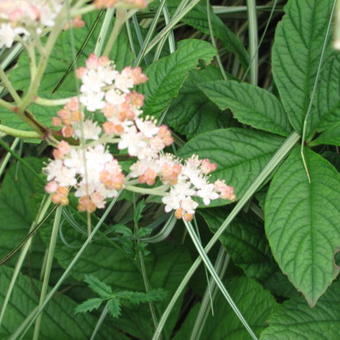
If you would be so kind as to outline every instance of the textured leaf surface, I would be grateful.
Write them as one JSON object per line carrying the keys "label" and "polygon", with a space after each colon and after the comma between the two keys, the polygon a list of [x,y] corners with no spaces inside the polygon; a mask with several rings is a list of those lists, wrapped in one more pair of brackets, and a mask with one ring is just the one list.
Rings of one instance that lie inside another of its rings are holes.
{"label": "textured leaf surface", "polygon": [[301,132],[304,120],[310,101],[311,92],[314,84],[328,25],[330,19],[333,0],[290,0],[285,8],[286,15],[277,27],[275,37],[272,55],[273,75],[284,106],[288,114],[289,120],[296,131]]}
{"label": "textured leaf surface", "polygon": [[339,271],[334,262],[334,254],[340,245],[340,231],[339,227],[340,215],[339,200],[340,202],[340,176],[336,169],[327,161],[309,149],[306,149],[306,159],[312,182],[309,184],[299,151],[296,148],[275,174],[266,198],[265,209],[265,229],[273,254],[281,269],[285,273],[296,288],[303,293],[310,305],[314,305],[334,279]]}
{"label": "textured leaf surface", "polygon": [[[249,62],[249,57],[248,53],[239,37],[215,14],[214,14],[212,9],[210,9],[210,15],[213,33],[215,38],[216,38],[222,42],[224,48],[228,51],[235,53],[239,57],[240,61],[245,68]],[[206,34],[210,35],[210,33],[207,15],[207,9],[205,5],[198,4],[183,18],[183,22]]]}
{"label": "textured leaf surface", "polygon": [[340,282],[335,282],[320,299],[315,307],[311,308],[307,306],[303,298],[298,297],[285,302],[271,315],[268,321],[270,326],[262,332],[260,340],[322,340],[339,339],[340,309]]}
{"label": "textured leaf surface", "polygon": [[189,39],[180,42],[176,51],[170,55],[159,60],[144,70],[149,79],[146,83],[140,86],[140,91],[147,96],[146,97],[144,108],[144,113],[151,116],[160,117],[162,113],[169,105],[172,99],[177,96],[178,93],[188,75],[189,71],[195,68],[200,60],[204,60],[206,63],[210,63],[211,59],[215,56],[216,52],[215,48],[210,44],[204,41],[199,40]]}
{"label": "textured leaf surface", "polygon": [[[9,168],[1,185],[0,196],[0,258],[4,256],[10,251],[14,249],[24,238],[27,234],[38,210],[43,191],[43,185],[35,175],[21,163],[15,163]],[[39,264],[43,254],[44,248],[41,243],[35,243],[34,252],[32,252],[31,265],[35,263],[34,258],[37,258]],[[26,158],[24,159],[34,171],[41,174],[42,160],[35,158]]]}
{"label": "textured leaf surface", "polygon": [[76,307],[75,310],[76,313],[81,313],[90,312],[95,309],[98,309],[102,303],[104,301],[100,298],[92,298],[85,301]]}
{"label": "textured leaf surface", "polygon": [[312,125],[311,129],[321,131],[332,127],[332,126],[340,121],[340,56],[337,52],[329,58],[322,69],[321,77],[316,96],[317,97],[316,108],[310,116],[311,125]]}
{"label": "textured leaf surface", "polygon": [[320,145],[324,144],[331,145],[339,146],[340,144],[340,123],[336,124],[325,131],[315,140],[310,144],[312,145]]}
{"label": "textured leaf surface", "polygon": [[169,109],[166,114],[165,121],[170,127],[181,134],[185,135],[191,139],[194,135],[219,128],[224,123],[223,119],[227,120],[227,114],[221,114],[221,110],[213,103],[206,98],[206,97],[198,87],[198,84],[213,80],[221,79],[220,71],[216,67],[209,65],[205,70],[195,70],[191,71],[188,78],[185,82],[178,96],[173,101]]}
{"label": "textured leaf surface", "polygon": [[256,86],[231,80],[214,81],[198,85],[212,102],[216,104],[219,108],[223,110],[228,108],[232,110],[236,119],[242,123],[247,124],[258,129],[286,136],[290,133],[291,129],[287,116],[279,100],[269,92]]}
{"label": "textured leaf surface", "polygon": [[[75,339],[84,340],[89,338],[96,324],[96,318],[89,315],[75,315],[74,310],[77,304],[69,298],[60,293],[47,305],[42,318],[41,329],[41,338],[49,340],[56,339],[64,340],[71,339]],[[41,285],[38,281],[20,274],[14,288],[1,328],[5,331],[7,336],[12,334],[37,305],[39,300],[38,292],[40,291]],[[12,269],[4,266],[0,268],[0,304],[1,306],[13,273]],[[101,335],[101,339],[111,339],[116,340],[127,339],[124,335],[116,332],[112,327],[109,332],[103,326],[100,331]],[[32,334],[26,338],[32,339]]]}
{"label": "textured leaf surface", "polygon": [[[220,238],[221,243],[225,246],[234,263],[241,268],[248,277],[261,280],[266,278],[277,270],[277,266],[271,254],[268,243],[265,237],[264,232],[254,221],[248,221],[244,218],[238,218],[232,222]],[[215,232],[223,222],[226,217],[226,213],[216,208],[214,209],[205,209],[199,212],[207,223],[212,232]]]}
{"label": "textured leaf surface", "polygon": [[[256,281],[242,277],[232,279],[226,283],[226,287],[229,293],[254,332],[258,335],[265,327],[269,316],[277,306],[275,300],[268,291],[264,290]],[[251,339],[249,335],[242,325],[237,317],[219,293],[214,303],[214,317],[210,312],[206,322],[205,327],[202,333],[201,339],[222,340],[220,339],[237,340]],[[175,340],[189,339],[196,317],[197,311],[193,310],[186,321],[184,326],[177,335]]]}
{"label": "textured leaf surface", "polygon": [[[182,157],[188,158],[193,154],[197,154],[202,158],[208,158],[219,166],[211,177],[212,180],[223,179],[229,184],[235,187],[237,197],[240,198],[248,187],[259,174],[263,168],[283,142],[282,138],[256,131],[237,128],[224,129],[216,130],[201,134],[192,139],[179,150],[178,154]],[[220,200],[219,204],[225,204],[226,201]]]}

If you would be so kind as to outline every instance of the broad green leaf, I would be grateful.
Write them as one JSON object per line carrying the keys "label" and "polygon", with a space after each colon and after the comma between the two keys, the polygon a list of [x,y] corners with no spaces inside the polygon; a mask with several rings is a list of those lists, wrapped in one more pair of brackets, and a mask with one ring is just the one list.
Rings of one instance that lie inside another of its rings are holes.
{"label": "broad green leaf", "polygon": [[[264,280],[276,271],[277,267],[270,252],[269,245],[265,237],[264,232],[258,225],[249,219],[239,218],[232,222],[220,238],[221,243],[225,246],[233,262],[243,270],[247,277],[260,280]],[[216,231],[224,221],[226,217],[224,212],[218,209],[205,209],[199,212],[202,215],[212,232]]]}
{"label": "broad green leaf", "polygon": [[322,156],[328,160],[339,172],[340,170],[340,155],[336,152],[330,151],[326,151],[322,153]]}
{"label": "broad green leaf", "polygon": [[[28,233],[31,225],[37,214],[44,190],[42,183],[37,176],[41,174],[42,160],[37,158],[23,158],[32,169],[32,171],[19,162],[15,163],[6,171],[6,175],[1,185],[0,196],[0,258],[1,258],[18,246]],[[38,262],[38,268],[40,267],[44,249],[43,245],[39,242],[34,241],[34,250],[31,254],[31,258],[30,265],[35,266]],[[9,263],[14,263],[15,256]]]}
{"label": "broad green leaf", "polygon": [[262,340],[321,340],[339,339],[340,301],[339,293],[340,289],[340,282],[335,282],[320,299],[314,308],[310,308],[300,296],[289,300],[280,305],[276,311],[268,319],[269,327],[264,330],[260,338]]}
{"label": "broad green leaf", "polygon": [[146,83],[140,86],[140,92],[146,95],[144,110],[145,115],[150,115],[159,118],[163,112],[170,104],[172,99],[178,95],[179,91],[188,75],[190,70],[196,68],[200,59],[209,64],[216,53],[215,48],[210,44],[201,40],[188,39],[180,42],[176,51],[170,55],[162,58],[145,69],[145,72],[149,79]]}
{"label": "broad green leaf", "polygon": [[[237,197],[240,198],[250,185],[283,142],[282,138],[262,132],[238,128],[230,128],[211,131],[196,136],[187,143],[179,150],[178,155],[185,158],[189,157],[193,154],[198,154],[200,158],[208,158],[218,165],[217,169],[211,176],[211,180],[224,179],[227,183],[235,188]],[[226,200],[219,200],[218,205],[226,204]]]}
{"label": "broad green leaf", "polygon": [[220,71],[216,67],[209,65],[205,70],[194,70],[189,73],[189,77],[185,82],[178,96],[173,101],[169,109],[166,114],[165,123],[179,133],[191,138],[195,135],[211,130],[215,130],[224,124],[223,118],[227,122],[228,118],[226,114],[222,114],[219,108],[205,97],[202,92],[198,87],[199,84],[214,80],[221,79]]}
{"label": "broad green leaf", "polygon": [[334,52],[327,61],[322,69],[321,77],[316,96],[317,99],[316,104],[316,108],[310,116],[310,124],[312,125],[312,129],[316,129],[318,131],[322,131],[331,128],[332,126],[340,121],[340,54]]}
{"label": "broad green leaf", "polygon": [[[230,279],[226,283],[226,287],[232,298],[254,332],[259,335],[266,326],[268,318],[277,307],[277,303],[271,294],[262,288],[256,281],[242,277]],[[214,308],[214,316],[210,312],[200,339],[221,340],[219,339],[238,340],[250,339],[250,337],[235,314],[230,308],[219,292],[217,297],[213,304]],[[196,317],[197,311],[193,310],[189,315],[182,328],[176,336],[175,340],[189,339]]]}
{"label": "broad green leaf", "polygon": [[[50,340],[55,339],[75,339],[84,340],[89,339],[96,324],[96,318],[89,315],[75,315],[74,310],[77,304],[72,300],[59,292],[50,302],[44,310],[41,326],[41,331],[40,335],[42,339]],[[30,313],[38,304],[41,285],[39,282],[31,278],[20,274],[14,287],[13,293],[8,305],[1,328],[5,332],[7,336],[12,335],[13,333]],[[13,270],[3,265],[0,269],[0,305],[1,305],[12,276]],[[100,339],[105,339],[116,340],[127,339],[123,334],[119,333],[113,328],[107,329],[105,326],[100,329]],[[32,339],[33,328],[31,328],[26,339]]]}
{"label": "broad green leaf", "polygon": [[258,129],[286,136],[290,133],[291,129],[287,116],[281,104],[277,98],[269,92],[256,86],[231,80],[214,81],[201,84],[199,86],[209,99],[214,103],[222,110],[229,108],[234,114],[235,118],[242,123],[247,124]]}
{"label": "broad green leaf", "polygon": [[290,0],[285,8],[285,16],[278,25],[276,30],[272,56],[273,73],[274,79],[290,121],[296,131],[301,132],[311,98],[311,93],[314,85],[323,47],[327,29],[331,14],[331,10],[334,2],[333,0]]}
{"label": "broad green leaf", "polygon": [[107,298],[108,297],[112,294],[112,290],[109,286],[92,275],[85,275],[84,280],[89,286],[90,289],[101,297],[103,298]]}
{"label": "broad green leaf", "polygon": [[309,183],[299,150],[295,149],[289,157],[281,166],[275,175],[266,198],[265,209],[265,229],[274,257],[282,270],[297,289],[303,293],[309,304],[313,306],[338,274],[339,270],[334,263],[334,255],[340,245],[340,232],[338,225],[340,218],[340,209],[338,203],[340,199],[340,176],[336,169],[327,161],[317,154],[306,148],[305,153],[306,160],[312,183]]}
{"label": "broad green leaf", "polygon": [[96,309],[98,309],[103,302],[103,299],[99,298],[91,298],[78,305],[75,309],[75,313],[81,313],[90,312]]}
{"label": "broad green leaf", "polygon": [[309,144],[312,146],[325,144],[328,145],[334,145],[339,146],[340,144],[340,123],[337,123],[324,132],[316,139]]}

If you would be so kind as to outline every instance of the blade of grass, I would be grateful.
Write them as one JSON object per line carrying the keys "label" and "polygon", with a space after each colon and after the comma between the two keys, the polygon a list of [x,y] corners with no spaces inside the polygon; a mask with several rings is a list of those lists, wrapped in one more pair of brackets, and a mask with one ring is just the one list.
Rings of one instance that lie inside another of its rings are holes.
{"label": "blade of grass", "polygon": [[248,16],[249,28],[248,33],[249,31],[249,52],[251,61],[252,61],[250,66],[251,68],[250,72],[251,84],[257,85],[258,81],[258,27],[257,23],[256,4],[255,0],[247,0]]}
{"label": "blade of grass", "polygon": [[206,253],[193,228],[192,224],[189,222],[183,221],[193,242],[200,256],[203,261],[205,266],[210,273],[217,286],[220,290],[226,300],[245,328],[253,340],[259,340],[243,316],[234,302],[232,298],[225,287]]}
{"label": "blade of grass", "polygon": [[[59,206],[56,210],[50,240],[45,267],[44,274],[43,282],[40,294],[39,307],[43,302],[46,296],[53,262],[54,254],[61,218],[63,206]],[[41,323],[42,313],[37,317],[35,324],[33,336],[33,340],[38,340],[39,336]]]}
{"label": "blade of grass", "polygon": [[[195,323],[192,329],[190,340],[199,340],[209,314],[210,301],[215,299],[217,292],[218,292],[215,281],[211,277],[210,284],[210,289],[208,286],[204,295],[198,312],[196,318]],[[225,274],[230,258],[226,252],[223,246],[221,244],[215,263],[215,269],[218,275],[222,278]],[[212,290],[212,293],[209,291]]]}

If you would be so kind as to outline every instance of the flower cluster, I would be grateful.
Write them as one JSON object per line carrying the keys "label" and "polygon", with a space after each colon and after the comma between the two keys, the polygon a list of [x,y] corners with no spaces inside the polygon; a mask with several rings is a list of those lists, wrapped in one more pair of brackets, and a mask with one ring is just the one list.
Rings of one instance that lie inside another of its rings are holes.
{"label": "flower cluster", "polygon": [[141,9],[146,8],[149,2],[148,0],[95,0],[94,3],[97,8],[113,8],[111,7],[120,8],[127,8],[125,9],[134,8]]}
{"label": "flower cluster", "polygon": [[64,1],[62,0],[37,0],[33,1],[29,0],[0,0],[0,48],[5,47],[9,48],[19,36],[27,37],[33,32],[40,34],[44,28],[54,26],[56,17],[62,8]]}
{"label": "flower cluster", "polygon": [[[174,142],[169,129],[164,125],[158,126],[157,122],[147,117],[142,119],[143,95],[132,90],[135,85],[145,82],[147,78],[139,68],[126,67],[121,72],[117,71],[114,64],[108,58],[91,55],[86,62],[86,66],[78,69],[77,74],[81,81],[79,98],[71,98],[53,119],[53,125],[59,127],[64,140],[60,141],[53,152],[54,159],[45,167],[48,183],[45,190],[51,194],[53,202],[64,205],[68,204],[68,196],[71,188],[75,188],[75,196],[79,198],[78,210],[92,212],[99,208],[103,208],[107,199],[118,196],[118,191],[125,188],[131,191],[135,183],[152,186],[158,181],[162,184],[158,193],[162,198],[166,212],[175,211],[176,217],[191,220],[198,205],[194,198],[201,199],[206,206],[213,200],[220,198],[232,200],[236,198],[232,188],[220,180],[210,184],[209,175],[217,166],[206,159],[202,160],[195,155],[184,161],[162,151]],[[117,144],[118,150],[126,150],[129,156],[137,160],[131,165],[129,174],[124,174],[119,163],[108,150],[107,144]],[[101,125],[86,117],[94,112],[102,114]],[[144,189],[139,187],[139,192]]]}

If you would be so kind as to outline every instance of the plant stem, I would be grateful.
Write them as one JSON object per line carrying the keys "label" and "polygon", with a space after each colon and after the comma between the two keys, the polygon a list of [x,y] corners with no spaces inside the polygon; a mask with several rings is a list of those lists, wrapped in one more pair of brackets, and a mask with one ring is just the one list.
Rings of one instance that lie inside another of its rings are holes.
{"label": "plant stem", "polygon": [[0,98],[0,106],[1,106],[11,111],[14,111],[15,106],[12,104]]}
{"label": "plant stem", "polygon": [[337,0],[337,4],[336,8],[335,19],[334,38],[334,42],[333,45],[335,49],[340,50],[340,0]]}
{"label": "plant stem", "polygon": [[21,99],[16,91],[13,86],[6,74],[4,70],[1,65],[0,70],[0,78],[3,84],[10,94],[14,100],[17,105],[18,105],[21,103]]}
{"label": "plant stem", "polygon": [[96,325],[91,336],[90,340],[94,340],[100,328],[100,327],[104,321],[106,316],[108,312],[108,301],[105,305]]}
{"label": "plant stem", "polygon": [[[58,205],[55,215],[48,251],[45,268],[43,282],[40,295],[39,306],[43,303],[47,293],[50,276],[54,256],[55,246],[57,241],[57,237],[59,229],[62,211],[63,207]],[[42,313],[37,317],[34,329],[33,340],[38,340],[40,331]]]}
{"label": "plant stem", "polygon": [[[0,170],[0,177],[1,177],[12,155],[9,151],[4,158],[1,163]],[[19,138],[15,138],[15,139],[12,144],[10,148],[12,151],[15,150],[16,147],[20,140]]]}
{"label": "plant stem", "polygon": [[249,51],[251,63],[251,68],[250,72],[251,84],[257,85],[258,81],[258,27],[257,23],[256,4],[256,0],[247,0],[248,15],[249,29]]}
{"label": "plant stem", "polygon": [[[248,201],[253,194],[255,193],[276,167],[287,155],[300,138],[300,135],[295,132],[293,132],[286,140],[280,148],[274,155],[270,161],[267,164],[259,175],[251,185],[219,228],[204,249],[205,253],[208,253],[229,225]],[[189,269],[185,276],[182,280],[162,316],[152,339],[153,340],[158,340],[161,332],[176,302],[181,295],[189,281],[203,260],[199,256]]]}
{"label": "plant stem", "polygon": [[135,186],[129,185],[124,188],[129,191],[138,193],[145,194],[154,195],[163,196],[166,194],[165,189],[169,187],[167,185],[163,185],[155,188],[143,188]]}
{"label": "plant stem", "polygon": [[103,54],[103,56],[109,56],[112,50],[114,44],[122,27],[127,19],[129,18],[129,16],[128,12],[124,9],[117,9],[116,14],[116,18],[113,30],[105,47]]}
{"label": "plant stem", "polygon": [[113,8],[111,8],[107,10],[99,33],[94,51],[94,54],[98,56],[100,56],[102,52],[105,41],[112,19],[114,15],[115,9]]}
{"label": "plant stem", "polygon": [[34,101],[37,104],[44,106],[59,106],[64,105],[68,102],[70,101],[71,97],[68,98],[54,99],[40,98],[42,97],[37,96]]}
{"label": "plant stem", "polygon": [[0,123],[0,131],[8,135],[19,138],[27,138],[34,139],[41,138],[41,136],[38,132],[34,131],[30,131],[20,130],[8,127],[9,126],[1,125]]}

